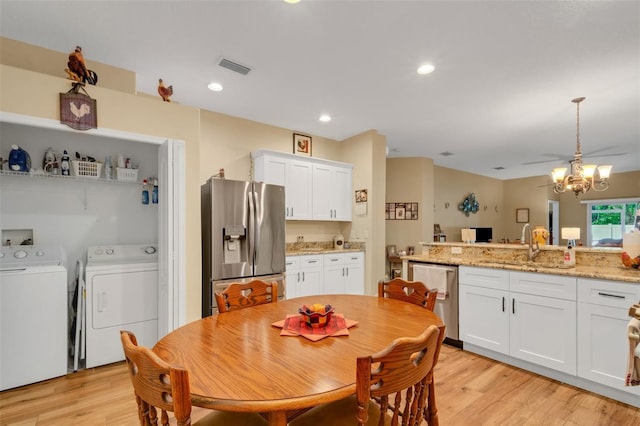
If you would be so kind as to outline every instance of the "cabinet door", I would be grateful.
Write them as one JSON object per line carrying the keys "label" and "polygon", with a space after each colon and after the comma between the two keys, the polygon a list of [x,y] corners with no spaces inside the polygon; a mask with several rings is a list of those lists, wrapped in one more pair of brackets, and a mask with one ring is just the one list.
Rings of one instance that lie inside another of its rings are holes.
{"label": "cabinet door", "polygon": [[259,154],[254,160],[255,180],[264,182],[270,184],[280,185],[285,187],[285,194],[286,216],[287,220],[309,220],[312,216],[311,206],[312,180],[312,170],[311,163],[307,161],[296,160],[277,155],[263,154]]}
{"label": "cabinet door", "polygon": [[632,393],[640,396],[640,387],[636,386],[624,387],[627,361],[629,354],[629,344],[626,331],[629,320],[627,308],[621,308],[582,303],[578,303],[578,376],[599,383]]}
{"label": "cabinet door", "polygon": [[298,297],[322,294],[323,278],[323,255],[311,255],[309,256],[300,256],[300,270],[301,274],[300,285],[298,289]]}
{"label": "cabinet door", "polygon": [[509,318],[507,309],[508,297],[508,292],[499,290],[460,284],[459,289],[459,328],[460,338],[463,342],[475,345],[505,354],[509,354]]}
{"label": "cabinet door", "polygon": [[301,273],[300,274],[299,260],[297,256],[287,256],[286,259],[286,279],[285,298],[288,299],[299,297],[299,292]]}
{"label": "cabinet door", "polygon": [[335,254],[330,254],[324,255],[324,283],[322,291],[323,294],[345,294],[345,278],[346,274],[345,255],[337,253]]}
{"label": "cabinet door", "polygon": [[574,375],[576,374],[576,302],[527,294],[511,293],[511,299],[508,307],[510,315],[510,355],[540,365]]}
{"label": "cabinet door", "polygon": [[289,164],[286,189],[287,207],[288,212],[287,219],[304,220],[308,220],[312,219],[312,165],[308,162],[294,160]]}
{"label": "cabinet door", "polygon": [[364,253],[361,252],[357,253],[346,254],[346,265],[345,286],[344,284],[346,294],[356,294],[361,295],[365,294],[365,282],[364,278],[365,274],[364,267]]}
{"label": "cabinet door", "polygon": [[316,220],[334,220],[334,202],[333,198],[336,187],[334,179],[334,170],[332,166],[321,164],[314,164],[313,169],[313,218]]}
{"label": "cabinet door", "polygon": [[352,168],[343,167],[336,167],[334,175],[335,176],[334,197],[334,220],[343,221],[352,221],[352,202],[354,195],[352,187]]}
{"label": "cabinet door", "polygon": [[352,221],[352,206],[351,202],[352,198],[352,170],[347,167],[341,167],[322,164],[314,164],[313,169],[313,219],[318,220]]}

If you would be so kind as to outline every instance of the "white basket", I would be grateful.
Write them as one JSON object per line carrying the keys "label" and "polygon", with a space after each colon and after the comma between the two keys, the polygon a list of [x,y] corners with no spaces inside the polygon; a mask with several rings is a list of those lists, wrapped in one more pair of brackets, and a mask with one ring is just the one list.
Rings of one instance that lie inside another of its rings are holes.
{"label": "white basket", "polygon": [[116,167],[116,174],[117,180],[124,181],[137,181],[138,179],[138,169],[132,169]]}
{"label": "white basket", "polygon": [[103,164],[99,162],[89,162],[87,161],[71,160],[73,173],[76,177],[90,178],[96,179],[100,178]]}

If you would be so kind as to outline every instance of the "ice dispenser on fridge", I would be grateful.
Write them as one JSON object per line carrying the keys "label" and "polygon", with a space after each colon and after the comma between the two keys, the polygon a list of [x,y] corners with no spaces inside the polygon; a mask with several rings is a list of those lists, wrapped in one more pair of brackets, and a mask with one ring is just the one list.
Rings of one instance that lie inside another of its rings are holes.
{"label": "ice dispenser on fridge", "polygon": [[[224,245],[223,249],[224,255],[224,263],[237,263],[241,262],[241,249],[241,245],[246,243],[246,228],[241,225],[229,225],[224,228],[224,239],[223,237]],[[242,252],[246,252],[246,250],[242,250]]]}

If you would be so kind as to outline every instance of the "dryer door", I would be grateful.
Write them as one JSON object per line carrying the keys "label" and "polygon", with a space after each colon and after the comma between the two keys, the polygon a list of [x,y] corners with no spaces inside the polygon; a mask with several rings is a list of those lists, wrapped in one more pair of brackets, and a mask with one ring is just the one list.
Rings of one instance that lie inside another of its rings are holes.
{"label": "dryer door", "polygon": [[92,299],[91,308],[93,312],[91,326],[95,329],[117,326],[157,319],[158,295],[158,271],[153,269],[148,271],[126,271],[94,275],[91,282],[86,284],[92,286]]}

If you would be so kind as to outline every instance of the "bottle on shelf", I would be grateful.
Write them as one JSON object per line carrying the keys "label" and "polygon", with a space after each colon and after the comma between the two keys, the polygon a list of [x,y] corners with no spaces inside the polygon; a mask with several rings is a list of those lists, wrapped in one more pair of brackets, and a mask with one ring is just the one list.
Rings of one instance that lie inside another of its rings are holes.
{"label": "bottle on shelf", "polygon": [[61,166],[60,164],[61,170],[61,174],[64,176],[69,176],[70,174],[70,161],[69,156],[67,150],[64,150],[63,154],[61,158]]}
{"label": "bottle on shelf", "polygon": [[153,204],[157,204],[158,202],[158,181],[155,177],[153,180],[152,198],[152,202]]}
{"label": "bottle on shelf", "polygon": [[147,181],[145,178],[143,181],[142,200],[142,204],[149,204],[149,193],[147,185]]}
{"label": "bottle on shelf", "polygon": [[105,179],[112,179],[112,170],[111,157],[109,156],[108,155],[105,159],[104,167],[105,171]]}

